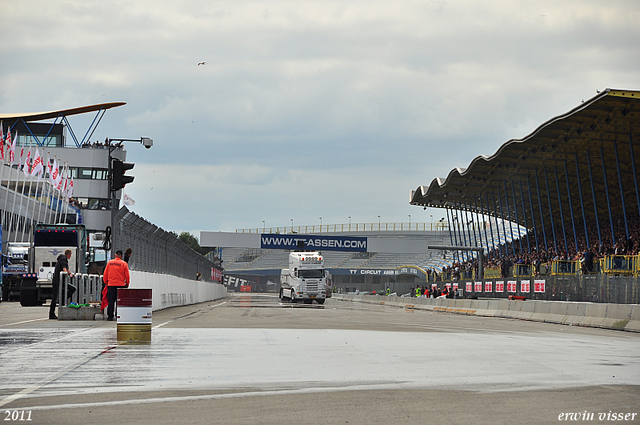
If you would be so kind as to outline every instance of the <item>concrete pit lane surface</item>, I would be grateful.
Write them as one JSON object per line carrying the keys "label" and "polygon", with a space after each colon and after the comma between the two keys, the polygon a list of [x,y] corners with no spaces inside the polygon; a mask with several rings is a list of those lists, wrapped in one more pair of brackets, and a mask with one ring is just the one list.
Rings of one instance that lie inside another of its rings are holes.
{"label": "concrete pit lane surface", "polygon": [[353,303],[330,299],[323,305],[282,303],[275,295],[243,294],[216,301],[154,312],[151,344],[118,344],[115,322],[95,321],[79,322],[47,320],[48,307],[20,307],[19,303],[0,303],[0,412],[5,423],[22,421],[37,424],[178,424],[321,424],[541,424],[580,420],[589,423],[640,423],[640,334],[609,330],[411,310],[382,305]]}

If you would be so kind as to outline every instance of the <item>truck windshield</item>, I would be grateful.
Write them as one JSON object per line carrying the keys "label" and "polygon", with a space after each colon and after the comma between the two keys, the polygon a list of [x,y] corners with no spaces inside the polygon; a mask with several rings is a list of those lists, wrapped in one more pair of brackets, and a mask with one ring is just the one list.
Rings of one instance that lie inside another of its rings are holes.
{"label": "truck windshield", "polygon": [[306,269],[304,270],[300,270],[299,269],[298,274],[300,278],[322,278],[323,276],[323,269]]}

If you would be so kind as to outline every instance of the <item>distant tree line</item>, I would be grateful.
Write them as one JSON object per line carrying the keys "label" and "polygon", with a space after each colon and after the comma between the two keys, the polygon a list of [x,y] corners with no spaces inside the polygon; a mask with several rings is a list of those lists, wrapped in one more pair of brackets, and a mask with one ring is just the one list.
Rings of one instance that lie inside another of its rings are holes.
{"label": "distant tree line", "polygon": [[184,231],[179,234],[171,230],[170,233],[177,237],[181,241],[195,251],[203,255],[207,254],[209,251],[209,249],[205,247],[201,247],[197,238],[189,232]]}

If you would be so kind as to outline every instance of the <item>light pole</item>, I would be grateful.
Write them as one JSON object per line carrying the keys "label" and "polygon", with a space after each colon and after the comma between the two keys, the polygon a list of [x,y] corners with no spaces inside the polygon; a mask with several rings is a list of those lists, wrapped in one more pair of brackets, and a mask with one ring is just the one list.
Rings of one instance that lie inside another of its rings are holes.
{"label": "light pole", "polygon": [[380,231],[381,225],[381,217],[382,216],[378,215],[378,219],[379,225],[378,231]]}
{"label": "light pole", "polygon": [[291,223],[291,233],[294,233],[293,226],[294,228],[294,219],[292,218],[290,219]]}
{"label": "light pole", "polygon": [[265,233],[266,227],[265,220],[262,220],[263,226],[263,233]]}
{"label": "light pole", "polygon": [[348,229],[350,232],[351,228],[351,216],[348,216]]}
{"label": "light pole", "polygon": [[322,221],[322,217],[319,217],[320,223],[320,232],[322,232],[322,227],[323,223]]}
{"label": "light pole", "polygon": [[409,224],[409,230],[411,230],[411,214],[408,214]]}
{"label": "light pole", "polygon": [[[114,188],[114,172],[112,164],[113,160],[112,155],[113,152],[118,146],[113,145],[112,142],[132,142],[141,143],[146,149],[150,149],[153,145],[153,140],[146,137],[142,137],[139,139],[107,138],[105,141],[108,147],[108,163],[109,189],[111,201],[111,240],[110,255],[111,259],[115,258],[116,244],[116,216],[119,209],[119,201],[117,198],[117,194],[118,190],[123,189],[126,183],[122,183],[123,188]],[[127,164],[125,170],[133,168],[133,164]],[[121,167],[125,165],[125,163],[120,162]],[[130,181],[134,181],[132,176]],[[119,179],[122,176],[118,176]]]}

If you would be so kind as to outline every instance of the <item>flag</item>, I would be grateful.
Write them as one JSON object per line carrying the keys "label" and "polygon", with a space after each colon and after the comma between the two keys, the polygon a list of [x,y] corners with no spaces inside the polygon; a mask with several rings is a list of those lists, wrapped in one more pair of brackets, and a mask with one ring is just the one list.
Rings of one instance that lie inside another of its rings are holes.
{"label": "flag", "polygon": [[3,131],[3,126],[1,120],[0,122],[0,147],[1,145],[0,154],[0,160],[1,158],[4,162],[5,154],[5,141]]}
{"label": "flag", "polygon": [[26,159],[24,164],[23,171],[25,175],[25,177],[28,177],[31,173],[31,148],[29,148]]}
{"label": "flag", "polygon": [[51,180],[52,172],[52,167],[50,159],[49,159],[46,164],[46,171],[48,174],[49,178],[49,182],[52,184]]}
{"label": "flag", "polygon": [[44,170],[43,164],[43,160],[39,153],[38,149],[36,147],[35,157],[32,166],[31,175],[33,176],[37,174],[39,181],[42,176],[42,174]]}
{"label": "flag", "polygon": [[17,133],[12,142],[11,137],[10,129],[9,128],[7,135],[7,139],[8,137],[10,144],[11,142],[11,146],[9,154],[10,158],[10,166],[14,164],[15,160],[15,150],[17,139]]}
{"label": "flag", "polygon": [[24,154],[24,145],[21,146],[20,155],[18,161],[18,170],[20,170],[22,166],[22,158]]}
{"label": "flag", "polygon": [[60,181],[61,180],[58,165],[56,159],[54,158],[53,166],[52,167],[50,173],[50,181],[53,187],[57,188]]}
{"label": "flag", "polygon": [[135,200],[133,200],[130,196],[125,193],[123,193],[123,201],[125,206],[130,206],[135,205]]}
{"label": "flag", "polygon": [[66,192],[67,201],[72,198],[74,184],[73,177],[71,177],[68,182],[67,193]]}
{"label": "flag", "polygon": [[66,181],[66,170],[64,166],[64,164],[58,174],[58,178],[56,188],[61,194],[63,192],[63,188]]}

